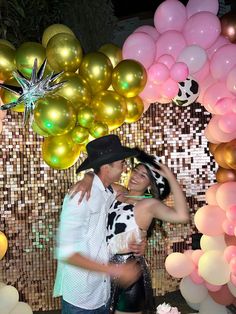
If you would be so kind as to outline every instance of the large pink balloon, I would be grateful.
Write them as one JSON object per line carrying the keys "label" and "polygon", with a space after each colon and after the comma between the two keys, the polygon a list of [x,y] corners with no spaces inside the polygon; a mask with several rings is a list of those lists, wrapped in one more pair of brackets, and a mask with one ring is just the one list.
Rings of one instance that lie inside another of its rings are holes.
{"label": "large pink balloon", "polygon": [[169,70],[167,66],[162,63],[154,63],[153,66],[152,64],[148,70],[148,79],[153,82],[157,84],[166,81],[169,77]]}
{"label": "large pink balloon", "polygon": [[183,36],[180,32],[173,30],[171,31],[167,31],[160,36],[156,43],[156,56],[155,60],[157,61],[161,56],[167,54],[171,56],[175,59],[179,56],[180,53],[186,45],[186,42]]}
{"label": "large pink balloon", "polygon": [[161,95],[161,89],[160,85],[155,84],[155,83],[148,80],[143,90],[139,95],[144,101],[149,103],[153,103],[157,102],[158,97],[162,96]]}
{"label": "large pink balloon", "polygon": [[162,83],[161,86],[161,95],[165,98],[172,99],[176,96],[177,96],[179,89],[178,83],[172,79],[170,77],[169,79]]}
{"label": "large pink balloon", "polygon": [[227,133],[231,133],[236,131],[236,114],[231,112],[232,113],[228,113],[221,116],[219,120],[219,127],[223,132]]}
{"label": "large pink balloon", "polygon": [[226,83],[226,85],[229,91],[233,93],[235,96],[236,92],[236,66],[234,66],[230,71],[227,76]]}
{"label": "large pink balloon", "polygon": [[172,253],[168,256],[167,257],[165,261],[165,266],[168,273],[172,276],[176,278],[180,278],[188,276],[190,274],[191,274],[195,267],[193,262],[192,261],[189,257],[182,253],[174,252],[176,253]]}
{"label": "large pink balloon", "polygon": [[187,11],[187,14],[188,18],[194,14],[200,12],[205,11],[210,12],[216,15],[219,9],[219,4],[218,0],[202,0],[204,1],[198,0],[189,0],[186,7]]}
{"label": "large pink balloon", "polygon": [[225,97],[226,98],[221,98],[221,99],[217,101],[213,109],[215,114],[222,115],[224,115],[232,111],[233,107],[233,100],[231,98]]}
{"label": "large pink balloon", "polygon": [[197,45],[205,49],[209,48],[216,40],[220,34],[221,30],[221,25],[219,19],[213,14],[209,12],[202,12],[195,14],[189,18],[184,27],[183,33],[188,45]]}
{"label": "large pink balloon", "polygon": [[158,62],[163,64],[167,66],[170,70],[171,68],[175,63],[175,59],[171,56],[167,54],[163,54],[165,55],[160,56],[158,60],[157,60]]}
{"label": "large pink balloon", "polygon": [[135,32],[142,32],[147,34],[152,37],[155,42],[159,37],[160,35],[155,28],[156,27],[154,27],[150,25],[144,25],[139,27],[133,32],[137,33]]}
{"label": "large pink balloon", "polygon": [[216,39],[216,40],[207,50],[208,57],[211,58],[216,51],[221,47],[225,45],[230,43],[228,39],[225,37],[221,35]]}
{"label": "large pink balloon", "polygon": [[236,201],[236,193],[235,195],[236,189],[236,182],[224,182],[219,188],[216,193],[216,198],[219,205],[221,207],[227,210],[230,206],[235,205]]}
{"label": "large pink balloon", "polygon": [[210,186],[206,192],[205,197],[206,197],[206,201],[209,205],[213,205],[217,206],[218,204],[216,198],[216,192],[220,185],[220,184],[216,183],[218,184],[212,184],[214,185]]}
{"label": "large pink balloon", "polygon": [[163,33],[167,31],[172,30],[182,31],[183,27],[186,22],[187,19],[185,6],[179,1],[173,0],[167,0],[160,4],[157,9],[154,15],[154,23],[156,28],[159,33]]}
{"label": "large pink balloon", "polygon": [[188,67],[190,75],[200,70],[204,65],[207,60],[207,56],[205,50],[199,46],[197,45],[189,45],[191,46],[187,46],[182,50],[177,59],[178,62],[184,62]]}
{"label": "large pink balloon", "polygon": [[199,101],[202,105],[203,103],[203,97],[205,93],[205,92],[208,88],[209,87],[215,82],[214,78],[213,78],[210,73],[201,83],[200,81],[200,93],[198,99],[198,103]]}
{"label": "large pink balloon", "polygon": [[219,121],[221,116],[215,115],[214,115],[210,121],[207,127],[209,133],[211,137],[211,140],[209,140],[210,142],[218,144],[219,143],[225,143],[230,141],[234,139],[235,138],[235,134],[233,133],[227,133],[222,131],[219,126]]}
{"label": "large pink balloon", "polygon": [[171,67],[170,76],[174,81],[178,82],[182,82],[186,80],[189,74],[189,70],[186,64],[182,62],[177,62]]}
{"label": "large pink balloon", "polygon": [[156,50],[156,46],[154,40],[148,35],[144,33],[138,33],[138,32],[130,35],[125,41],[122,50],[123,59],[133,59],[140,62],[146,69],[150,67],[150,66],[153,62],[155,58]]}
{"label": "large pink balloon", "polygon": [[221,47],[213,54],[210,64],[210,70],[212,75],[215,79],[224,81],[227,75],[230,71],[236,64],[236,57],[235,59],[236,53],[236,45],[232,44],[228,44]]}
{"label": "large pink balloon", "polygon": [[[218,82],[217,82],[208,87],[208,88],[205,92],[204,96],[203,97],[203,104],[206,104],[211,106],[214,107],[217,102],[221,99],[227,97],[231,99],[233,98],[233,95],[229,92],[224,83]],[[211,111],[209,112],[213,113],[214,113],[214,109],[213,108],[213,112]]]}
{"label": "large pink balloon", "polygon": [[209,61],[207,60],[203,66],[202,66],[200,70],[192,74],[193,78],[199,83],[201,84],[202,81],[209,75],[210,69]]}
{"label": "large pink balloon", "polygon": [[215,236],[220,235],[224,233],[222,226],[222,222],[223,222],[226,216],[225,213],[220,207],[211,205],[207,205],[202,207],[195,213],[194,219],[196,226],[200,232],[206,235],[213,236]]}

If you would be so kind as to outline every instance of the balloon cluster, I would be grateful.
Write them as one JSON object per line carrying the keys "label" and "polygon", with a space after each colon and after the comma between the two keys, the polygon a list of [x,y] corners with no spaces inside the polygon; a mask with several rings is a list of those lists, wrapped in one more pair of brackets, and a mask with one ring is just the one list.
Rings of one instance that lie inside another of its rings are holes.
{"label": "balloon cluster", "polygon": [[[32,129],[36,133],[44,137],[42,148],[42,155],[45,162],[54,169],[66,169],[74,164],[85,144],[92,139],[102,136],[119,127],[125,122],[130,123],[137,121],[141,116],[144,110],[143,100],[138,96],[146,84],[146,71],[140,63],[134,60],[122,60],[121,49],[115,45],[109,44],[104,45],[96,52],[89,53],[83,56],[82,49],[79,41],[74,34],[67,26],[60,24],[54,24],[45,29],[42,39],[42,44],[35,42],[25,42],[16,50],[4,42],[0,42],[0,56],[4,62],[0,63],[0,79],[4,81],[1,97],[5,107],[9,108],[7,104],[18,102],[11,110],[22,112],[33,111]],[[19,86],[19,82],[24,87],[25,99],[30,100],[27,104],[21,103],[20,93],[12,93],[8,86]],[[35,69],[39,67],[39,73],[45,62],[47,58],[47,65],[44,70],[44,75],[42,79]],[[52,80],[55,80],[55,86],[61,87],[56,89],[49,85]],[[32,92],[27,95],[27,85],[31,86]],[[64,72],[58,77],[51,74],[55,72]],[[46,92],[41,88],[44,83]],[[32,98],[31,93],[37,97]],[[18,71],[16,76],[14,72]],[[35,82],[35,86],[31,85]]]}

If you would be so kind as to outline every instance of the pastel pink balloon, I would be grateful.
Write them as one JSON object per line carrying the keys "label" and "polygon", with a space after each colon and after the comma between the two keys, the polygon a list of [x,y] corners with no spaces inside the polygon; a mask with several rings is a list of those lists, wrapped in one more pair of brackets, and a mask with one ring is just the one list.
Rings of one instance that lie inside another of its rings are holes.
{"label": "pastel pink balloon", "polygon": [[218,0],[206,0],[202,1],[196,0],[189,0],[186,7],[187,13],[188,18],[194,14],[203,11],[207,11],[212,13],[216,15],[219,9],[219,5]]}
{"label": "pastel pink balloon", "polygon": [[[232,205],[227,209],[226,213],[226,217],[230,220],[234,221],[236,224],[236,205]],[[236,203],[236,200],[235,201]]]}
{"label": "pastel pink balloon", "polygon": [[206,198],[206,202],[210,205],[215,205],[217,206],[218,204],[216,198],[216,192],[220,185],[220,184],[216,183],[218,184],[214,184],[210,187],[208,189],[206,192],[205,196]]}
{"label": "pastel pink balloon", "polygon": [[172,30],[182,31],[182,30],[187,19],[185,6],[179,1],[173,0],[167,0],[169,1],[165,1],[160,4],[155,12],[154,17],[154,24],[156,28],[159,33],[163,33],[167,31]]}
{"label": "pastel pink balloon", "polygon": [[150,103],[145,101],[146,100],[143,100],[144,108],[144,112],[143,110],[144,114],[149,108],[151,104]]}
{"label": "pastel pink balloon", "polygon": [[222,227],[224,231],[227,235],[233,236],[234,235],[234,231],[236,226],[235,222],[228,219],[225,219],[223,222]]}
{"label": "pastel pink balloon", "polygon": [[220,207],[211,205],[208,205],[201,207],[196,213],[194,217],[194,221],[199,231],[205,235],[214,236],[220,235],[224,233],[222,226],[222,224],[225,218],[225,213]]}
{"label": "pastel pink balloon", "polygon": [[173,80],[177,82],[181,82],[185,81],[189,74],[189,72],[188,68],[186,64],[182,62],[176,62],[171,68],[170,72],[170,76]]}
{"label": "pastel pink balloon", "polygon": [[168,255],[165,261],[165,266],[168,273],[172,276],[176,278],[182,278],[187,276],[192,273],[193,269],[194,269],[194,265],[191,259],[182,253],[175,252]]}
{"label": "pastel pink balloon", "polygon": [[202,81],[209,75],[210,69],[209,61],[207,60],[200,70],[192,74],[193,78],[201,84]]}
{"label": "pastel pink balloon", "polygon": [[125,41],[122,50],[123,59],[133,59],[140,62],[145,68],[149,68],[154,61],[156,52],[156,48],[154,40],[148,35],[144,33],[139,33],[138,32],[131,34]]}
{"label": "pastel pink balloon", "polygon": [[231,246],[233,245],[229,246],[225,249],[223,255],[224,253],[224,257],[228,263],[229,263],[232,258],[235,257],[236,257],[236,246]]}
{"label": "pastel pink balloon", "polygon": [[161,95],[161,97],[160,95],[157,99],[157,103],[163,104],[167,104],[171,103],[171,99],[168,98]]}
{"label": "pastel pink balloon", "polygon": [[225,37],[221,35],[216,39],[216,41],[207,49],[207,53],[210,60],[211,59],[214,53],[221,47],[225,45],[230,43],[228,39]]}
{"label": "pastel pink balloon", "polygon": [[161,95],[166,98],[172,99],[173,98],[178,94],[179,88],[178,83],[172,79],[170,78],[161,84]]}
{"label": "pastel pink balloon", "polygon": [[235,113],[236,113],[236,99],[233,99],[232,102],[231,106],[231,110]]}
{"label": "pastel pink balloon", "polygon": [[[221,116],[215,115],[214,115],[210,121],[207,128],[208,128],[208,131],[213,139],[214,137],[214,142],[211,143],[225,143],[230,141],[234,139],[235,138],[235,134],[233,133],[226,133],[221,130],[219,126],[219,120]],[[217,201],[218,203],[218,198]],[[221,205],[220,207],[222,207]]]}
{"label": "pastel pink balloon", "polygon": [[236,287],[236,275],[232,273],[231,272],[230,279],[231,283]]}
{"label": "pastel pink balloon", "polygon": [[234,257],[232,257],[229,264],[230,265],[230,269],[233,274],[236,275],[236,256]]}
{"label": "pastel pink balloon", "polygon": [[209,86],[214,85],[212,84],[216,82],[215,81],[213,77],[212,77],[210,73],[202,82],[201,81],[199,86],[200,90],[200,93],[198,99],[199,102],[203,104],[203,97],[205,93],[205,92],[208,88]]}
{"label": "pastel pink balloon", "polygon": [[217,101],[213,109],[215,114],[222,115],[226,114],[232,111],[233,107],[233,100],[227,97],[226,97]]}
{"label": "pastel pink balloon", "polygon": [[148,73],[148,79],[153,82],[157,84],[165,81],[169,78],[169,74],[170,74],[169,70],[167,66],[161,63],[155,63],[149,68]]}
{"label": "pastel pink balloon", "polygon": [[[212,106],[212,109],[218,101],[223,98],[227,97],[231,99],[233,99],[233,96],[228,90],[223,82],[222,82],[213,83],[213,84],[207,88],[203,97],[203,104],[206,104]],[[209,112],[214,113],[214,109],[211,111]]]}
{"label": "pastel pink balloon", "polygon": [[221,289],[222,285],[213,285],[207,282],[205,282],[205,285],[208,290],[214,292],[219,291]]}
{"label": "pastel pink balloon", "polygon": [[161,35],[158,39],[156,43],[156,55],[155,59],[156,61],[163,55],[167,54],[171,56],[175,59],[177,58],[186,45],[186,41],[181,33],[175,30],[171,30],[173,31],[167,31]]}
{"label": "pastel pink balloon", "polygon": [[228,210],[231,207],[229,206],[235,205],[235,196],[236,186],[236,182],[224,182],[219,188],[216,193],[216,198],[218,203],[220,207],[226,209],[224,210]]}
{"label": "pastel pink balloon", "polygon": [[231,112],[232,113],[227,113],[223,115],[219,118],[219,127],[223,132],[227,133],[231,133],[236,131],[236,114]]}
{"label": "pastel pink balloon", "polygon": [[139,27],[133,32],[137,33],[135,32],[142,32],[147,34],[152,37],[155,42],[158,39],[160,35],[155,28],[156,27],[154,27],[150,25],[144,25]]}
{"label": "pastel pink balloon", "polygon": [[230,71],[227,76],[226,81],[226,85],[229,91],[233,93],[234,94],[236,94],[236,66],[234,66]]}
{"label": "pastel pink balloon", "polygon": [[236,64],[236,57],[235,59],[236,51],[236,45],[232,44],[228,44],[221,47],[216,51],[212,57],[210,64],[210,70],[213,77],[218,80],[225,81],[225,79],[227,75],[230,71]]}
{"label": "pastel pink balloon", "polygon": [[195,268],[190,275],[191,278],[193,282],[197,284],[200,284],[204,283],[205,280],[198,274],[198,270],[199,269]]}
{"label": "pastel pink balloon", "polygon": [[158,63],[162,63],[168,67],[170,70],[171,68],[175,62],[175,59],[171,56],[167,54],[160,56],[158,60],[157,59]]}
{"label": "pastel pink balloon", "polygon": [[219,20],[217,16],[210,12],[200,12],[191,16],[186,23],[183,30],[183,33],[188,45],[197,45],[205,49],[209,48],[216,40],[220,34],[221,30],[221,25]]}
{"label": "pastel pink balloon", "polygon": [[183,254],[190,258],[191,258],[193,252],[194,251],[190,249],[185,251],[184,252]]}
{"label": "pastel pink balloon", "polygon": [[199,46],[197,45],[189,45],[191,46],[187,46],[182,50],[177,59],[178,62],[184,62],[188,67],[190,75],[200,70],[204,65],[207,60],[207,56],[205,50]]}
{"label": "pastel pink balloon", "polygon": [[157,100],[161,93],[161,89],[160,85],[155,84],[155,83],[148,80],[143,90],[139,95],[143,100],[149,103],[153,103],[157,102]]}
{"label": "pastel pink balloon", "polygon": [[205,252],[200,249],[196,249],[198,250],[194,250],[194,253],[193,251],[191,258],[192,256],[192,260],[196,266],[197,264],[198,266],[198,262],[200,258],[204,253]]}

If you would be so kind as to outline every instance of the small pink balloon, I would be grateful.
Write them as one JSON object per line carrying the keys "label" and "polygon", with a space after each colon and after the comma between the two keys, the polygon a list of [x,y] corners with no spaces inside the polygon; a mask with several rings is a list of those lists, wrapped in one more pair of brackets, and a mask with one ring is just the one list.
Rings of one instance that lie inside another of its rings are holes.
{"label": "small pink balloon", "polygon": [[157,59],[158,63],[162,63],[168,67],[170,70],[171,68],[174,64],[175,63],[175,59],[171,56],[167,54],[160,56],[158,60]]}
{"label": "small pink balloon", "polygon": [[189,74],[189,72],[188,68],[186,64],[182,62],[176,62],[171,68],[170,72],[170,76],[173,80],[177,82],[181,82],[185,81]]}
{"label": "small pink balloon", "polygon": [[204,253],[205,252],[200,249],[196,249],[198,250],[194,250],[192,254],[192,260],[197,267],[200,258]]}
{"label": "small pink balloon", "polygon": [[214,292],[219,291],[221,289],[222,285],[213,285],[207,282],[205,282],[205,285],[208,290]]}
{"label": "small pink balloon", "polygon": [[224,251],[223,255],[227,262],[230,263],[231,259],[234,257],[236,257],[236,246],[228,246]]}
{"label": "small pink balloon", "polygon": [[186,7],[187,13],[188,18],[195,14],[199,12],[205,11],[210,12],[216,15],[219,9],[219,5],[218,0],[206,0],[202,1],[196,0],[189,0]]}
{"label": "small pink balloon", "polygon": [[143,90],[139,95],[144,101],[149,103],[153,103],[157,102],[158,97],[160,97],[161,93],[161,86],[156,84],[155,83],[148,80]]}
{"label": "small pink balloon", "polygon": [[169,70],[167,66],[161,63],[155,63],[149,68],[148,73],[148,79],[156,84],[161,83],[165,81],[169,78]]}
{"label": "small pink balloon", "polygon": [[144,108],[143,114],[144,113],[145,113],[149,108],[151,104],[150,103],[145,101],[146,100],[143,100]]}
{"label": "small pink balloon", "polygon": [[207,50],[207,54],[209,59],[211,59],[215,52],[221,47],[225,45],[230,43],[228,39],[225,37],[221,35],[216,39],[216,40]]}
{"label": "small pink balloon", "polygon": [[161,84],[161,95],[166,98],[172,99],[178,94],[179,88],[178,83],[170,78]]}
{"label": "small pink balloon", "polygon": [[233,100],[230,98],[226,97],[217,101],[213,109],[214,113],[219,115],[223,115],[228,113],[232,111],[233,104]]}
{"label": "small pink balloon", "polygon": [[152,37],[155,42],[158,39],[160,35],[155,28],[156,27],[154,27],[150,25],[144,25],[139,27],[133,32],[137,33],[135,32],[142,32],[147,34]]}
{"label": "small pink balloon", "polygon": [[[226,85],[222,82],[213,83],[213,84],[207,88],[203,97],[203,104],[211,105],[213,108],[217,101],[218,101],[223,98],[227,97],[228,98],[233,99],[233,95],[227,90]],[[210,113],[215,113],[213,112],[212,112]]]}
{"label": "small pink balloon", "polygon": [[203,284],[205,280],[199,275],[198,270],[199,269],[195,268],[190,275],[191,278],[194,283],[199,284]]}
{"label": "small pink balloon", "polygon": [[221,185],[217,191],[216,194],[216,198],[218,203],[220,207],[226,209],[224,210],[228,210],[231,206],[235,205],[235,200],[236,182],[231,181],[233,182],[226,182],[222,184]]}
{"label": "small pink balloon", "polygon": [[234,273],[232,274],[236,275],[236,256],[235,256],[231,258],[229,265],[230,265],[230,269],[231,273]]}
{"label": "small pink balloon", "polygon": [[193,78],[201,84],[201,83],[209,74],[210,70],[209,61],[207,60],[203,66],[202,66],[200,70],[192,74]]}
{"label": "small pink balloon", "polygon": [[228,219],[225,219],[222,224],[222,227],[224,231],[227,235],[232,236],[234,235],[234,231],[236,226],[235,222]]}
{"label": "small pink balloon", "polygon": [[236,114],[231,112],[229,113],[227,113],[221,116],[220,115],[219,122],[219,127],[223,132],[227,133],[231,133],[236,131]]}
{"label": "small pink balloon", "polygon": [[229,220],[236,221],[236,203],[235,205],[231,205],[226,212],[226,215]]}
{"label": "small pink balloon", "polygon": [[220,184],[216,183],[218,184],[215,184],[208,188],[208,190],[207,190],[205,195],[206,199],[206,202],[210,205],[214,205],[218,206],[218,204],[216,198],[216,192],[220,185]]}

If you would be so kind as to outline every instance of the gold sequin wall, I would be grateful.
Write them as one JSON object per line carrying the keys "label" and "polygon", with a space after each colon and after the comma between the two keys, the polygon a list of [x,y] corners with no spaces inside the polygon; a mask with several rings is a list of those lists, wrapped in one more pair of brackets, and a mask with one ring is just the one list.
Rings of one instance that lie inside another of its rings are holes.
{"label": "gold sequin wall", "polygon": [[[9,247],[5,257],[0,262],[0,280],[15,287],[20,292],[20,301],[28,302],[34,310],[49,310],[61,308],[59,300],[52,298],[52,291],[56,267],[54,252],[55,234],[62,202],[64,195],[75,180],[75,166],[65,171],[57,171],[48,167],[41,158],[41,145],[42,139],[30,131],[25,130],[22,124],[22,113],[11,113],[5,118],[3,132],[0,136],[0,172],[1,202],[0,231],[4,232],[9,242]],[[152,105],[139,122],[130,125],[126,124],[116,131],[126,145],[133,146],[137,145],[149,152],[163,155],[163,161],[167,163],[176,174],[186,194],[192,218],[196,210],[205,203],[205,192],[215,179],[215,165],[213,160],[209,155],[207,144],[203,131],[210,118],[209,114],[200,105],[196,104],[190,107],[182,108],[171,105]],[[182,251],[191,247],[191,235],[197,231],[192,222],[188,225],[180,225],[164,224],[163,227],[167,234],[166,239],[157,227],[149,242],[147,256],[151,269],[154,289],[156,294],[163,294],[167,291],[174,291],[179,282],[167,275],[164,269],[164,262],[166,255],[173,251]],[[171,197],[168,202],[172,202]]]}

